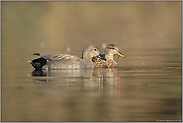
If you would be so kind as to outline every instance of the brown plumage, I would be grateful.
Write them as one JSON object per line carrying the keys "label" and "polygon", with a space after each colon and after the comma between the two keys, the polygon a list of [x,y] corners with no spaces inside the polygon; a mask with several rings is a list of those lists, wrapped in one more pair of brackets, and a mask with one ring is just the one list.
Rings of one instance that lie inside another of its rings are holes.
{"label": "brown plumage", "polygon": [[113,68],[118,67],[117,61],[116,63],[113,59],[114,54],[115,55],[117,55],[122,57],[125,58],[126,56],[121,53],[118,48],[118,47],[113,44],[111,44],[107,46],[104,52],[104,56],[103,54],[102,57],[105,57],[106,60],[103,60],[97,57],[96,56],[92,58],[93,66],[96,68]]}

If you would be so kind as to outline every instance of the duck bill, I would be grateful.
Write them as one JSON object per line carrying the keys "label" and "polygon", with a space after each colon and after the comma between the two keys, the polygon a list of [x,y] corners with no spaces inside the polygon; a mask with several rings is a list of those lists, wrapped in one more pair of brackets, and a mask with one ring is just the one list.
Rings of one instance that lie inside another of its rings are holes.
{"label": "duck bill", "polygon": [[124,58],[126,57],[126,56],[119,51],[115,54]]}
{"label": "duck bill", "polygon": [[101,59],[106,61],[106,58],[101,54],[100,53],[97,57]]}

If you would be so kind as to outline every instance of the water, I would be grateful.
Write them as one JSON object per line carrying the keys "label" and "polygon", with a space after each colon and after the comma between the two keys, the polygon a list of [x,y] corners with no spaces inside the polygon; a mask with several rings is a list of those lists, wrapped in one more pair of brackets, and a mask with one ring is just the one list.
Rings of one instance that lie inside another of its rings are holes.
{"label": "water", "polygon": [[40,73],[32,70],[30,66],[26,68],[22,69],[22,61],[14,61],[14,63],[19,62],[20,67],[11,68],[7,67],[2,69],[2,121],[146,121],[175,120],[181,121],[181,82],[182,78],[181,71],[181,61],[167,62],[164,66],[158,67],[133,67],[105,68],[97,68],[90,70],[57,70],[43,71]]}
{"label": "water", "polygon": [[[119,121],[123,122],[128,121],[182,121],[182,27],[182,1],[172,2],[74,2],[20,2],[2,1],[2,20],[1,57],[1,121],[93,121]],[[110,44],[114,43],[126,57],[125,59],[115,57],[115,61],[118,61],[119,68],[109,69],[77,70],[57,70],[36,72],[27,61],[39,57],[31,55],[34,53],[48,53],[52,54],[65,53],[73,54],[81,57],[82,49],[86,46],[92,44],[97,46],[102,54],[104,51],[103,44]]]}

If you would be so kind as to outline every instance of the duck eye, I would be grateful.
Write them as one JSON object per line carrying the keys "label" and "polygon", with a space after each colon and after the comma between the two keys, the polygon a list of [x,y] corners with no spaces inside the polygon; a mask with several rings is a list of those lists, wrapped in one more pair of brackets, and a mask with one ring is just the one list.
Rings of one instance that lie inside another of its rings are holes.
{"label": "duck eye", "polygon": [[94,51],[97,51],[97,49],[94,49]]}
{"label": "duck eye", "polygon": [[116,48],[111,48],[114,49]]}

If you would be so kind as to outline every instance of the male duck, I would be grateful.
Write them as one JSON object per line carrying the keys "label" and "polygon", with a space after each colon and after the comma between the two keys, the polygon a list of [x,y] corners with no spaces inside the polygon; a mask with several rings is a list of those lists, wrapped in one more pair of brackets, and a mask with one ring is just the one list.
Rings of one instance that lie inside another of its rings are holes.
{"label": "male duck", "polygon": [[100,57],[99,54],[100,53],[98,48],[97,47],[93,45],[88,45],[90,46],[85,47],[82,52],[82,58],[77,57],[79,56],[68,54],[44,54],[36,53],[32,55],[37,55],[41,57],[41,58],[36,59],[31,61],[27,61],[31,63],[33,67],[37,70],[41,69],[43,67],[45,69],[78,69],[84,69],[82,68],[88,69],[93,68],[92,59],[92,57]]}
{"label": "male duck", "polygon": [[120,56],[124,58],[127,57],[119,51],[118,47],[113,44],[111,44],[107,46],[104,52],[104,54],[100,54],[101,57],[105,57],[106,60],[97,57],[93,57],[92,60],[94,67],[99,67],[110,68],[114,68],[118,66],[116,62],[113,60],[113,56],[116,55]]}

